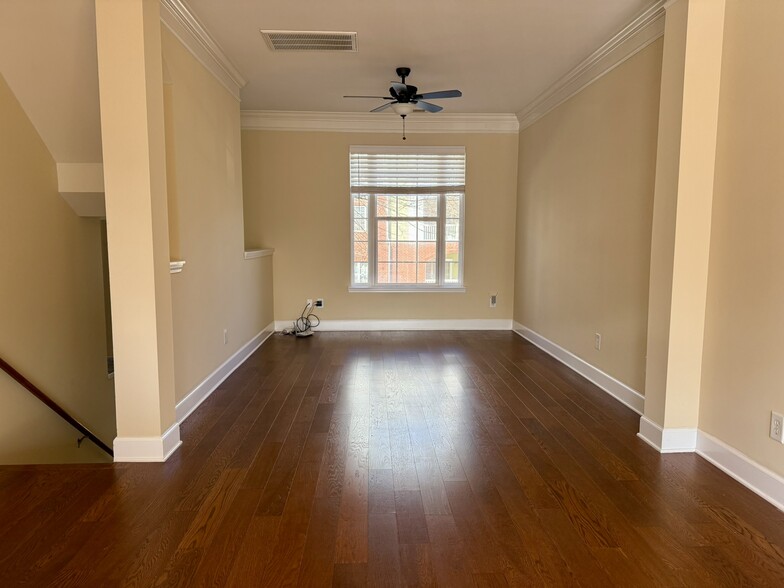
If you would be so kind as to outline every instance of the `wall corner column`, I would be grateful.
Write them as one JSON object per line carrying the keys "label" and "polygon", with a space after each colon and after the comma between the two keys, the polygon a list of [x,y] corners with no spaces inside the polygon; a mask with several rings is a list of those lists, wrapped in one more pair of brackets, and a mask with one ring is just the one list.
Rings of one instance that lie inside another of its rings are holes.
{"label": "wall corner column", "polygon": [[180,446],[179,427],[175,420],[174,360],[167,207],[163,90],[159,0],[95,0],[100,101],[115,372],[115,387],[118,436],[114,443],[115,461],[163,461]]}
{"label": "wall corner column", "polygon": [[675,0],[666,4],[665,42],[663,59],[651,254],[645,413],[641,420],[640,436],[664,452],[694,451],[698,424],[711,225],[725,7],[725,0]]}

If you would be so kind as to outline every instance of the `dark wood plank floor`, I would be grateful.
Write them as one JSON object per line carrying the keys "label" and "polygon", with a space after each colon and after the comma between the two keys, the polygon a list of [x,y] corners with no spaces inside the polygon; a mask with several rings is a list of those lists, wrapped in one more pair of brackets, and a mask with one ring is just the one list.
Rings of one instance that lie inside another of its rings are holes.
{"label": "dark wood plank floor", "polygon": [[784,576],[784,514],[693,454],[661,456],[635,437],[639,417],[511,332],[321,333],[304,341],[275,335],[225,382],[182,426],[183,447],[166,464],[0,467],[0,586],[450,586],[781,586]]}

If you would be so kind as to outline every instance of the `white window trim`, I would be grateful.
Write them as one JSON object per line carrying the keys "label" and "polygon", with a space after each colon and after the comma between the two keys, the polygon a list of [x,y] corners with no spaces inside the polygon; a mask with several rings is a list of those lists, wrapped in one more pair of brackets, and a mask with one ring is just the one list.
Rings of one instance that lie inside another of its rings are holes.
{"label": "white window trim", "polygon": [[[354,228],[354,213],[353,198],[356,193],[368,194],[367,228],[368,238],[368,285],[354,283],[354,241],[352,236],[349,275],[350,279],[349,292],[400,293],[434,293],[439,292],[462,293],[466,291],[464,283],[465,233],[466,216],[465,211],[466,191],[464,186],[460,189],[432,188],[429,193],[439,196],[439,217],[412,217],[403,219],[413,221],[422,220],[431,221],[436,218],[437,233],[441,238],[437,239],[436,273],[438,281],[436,284],[376,284],[377,256],[378,244],[376,234],[378,220],[398,220],[403,217],[376,217],[376,188],[371,188],[366,192],[356,192],[350,188],[349,220],[352,235]],[[446,243],[446,194],[461,193],[460,203],[458,282],[454,283],[445,283]],[[378,154],[390,153],[396,154],[409,152],[419,154],[437,154],[466,155],[465,147],[402,147],[380,146],[352,146],[349,153]],[[396,189],[390,189],[387,193],[393,193]],[[420,193],[427,192],[425,187]]]}

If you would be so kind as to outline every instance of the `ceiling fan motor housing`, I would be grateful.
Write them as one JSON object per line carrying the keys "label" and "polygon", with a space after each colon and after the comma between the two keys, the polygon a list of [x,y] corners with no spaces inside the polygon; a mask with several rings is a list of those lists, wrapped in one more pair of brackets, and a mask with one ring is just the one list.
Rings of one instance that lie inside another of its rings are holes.
{"label": "ceiling fan motor housing", "polygon": [[405,78],[409,76],[412,70],[408,67],[397,67],[396,70],[397,75],[403,79],[403,83],[405,83]]}
{"label": "ceiling fan motor housing", "polygon": [[[389,101],[373,109],[369,112],[380,112],[390,108],[403,118],[417,109],[433,113],[442,111],[444,107],[425,101],[429,99],[458,98],[463,94],[458,90],[450,90],[433,92],[419,93],[417,87],[405,83],[412,70],[408,67],[396,67],[396,74],[401,78],[401,82],[393,82],[389,90],[389,97],[380,96],[375,97]],[[373,96],[343,96],[347,98],[373,98]]]}

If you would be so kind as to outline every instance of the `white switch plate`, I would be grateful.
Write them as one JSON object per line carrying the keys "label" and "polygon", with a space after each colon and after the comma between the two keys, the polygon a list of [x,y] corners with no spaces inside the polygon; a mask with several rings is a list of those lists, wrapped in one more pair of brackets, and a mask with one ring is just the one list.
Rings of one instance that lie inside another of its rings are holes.
{"label": "white switch plate", "polygon": [[601,350],[602,340],[602,335],[599,333],[595,333],[595,341],[594,345],[596,350]]}

